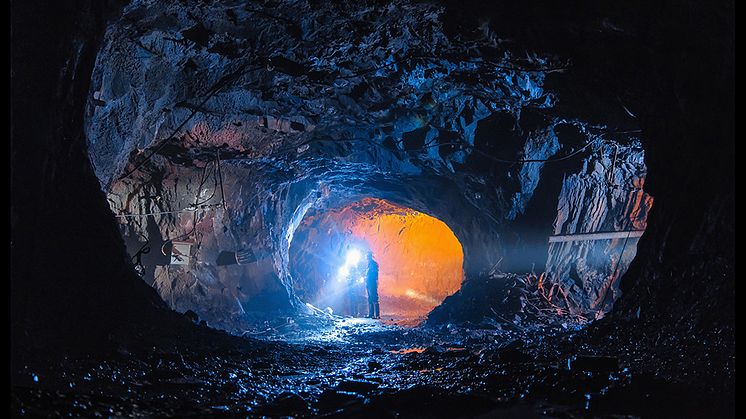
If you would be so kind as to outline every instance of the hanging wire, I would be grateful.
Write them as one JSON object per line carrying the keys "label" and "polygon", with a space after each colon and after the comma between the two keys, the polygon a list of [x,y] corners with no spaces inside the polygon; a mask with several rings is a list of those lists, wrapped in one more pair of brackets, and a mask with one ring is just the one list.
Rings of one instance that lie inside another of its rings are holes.
{"label": "hanging wire", "polygon": [[[461,146],[466,150],[475,152],[495,162],[512,164],[531,163],[549,163],[563,161],[571,158],[581,153],[608,134],[616,133],[620,134],[627,133],[637,133],[641,130],[629,130],[631,131],[605,132],[594,136],[594,138],[579,149],[565,156],[556,158],[538,159],[504,159],[495,157],[479,149],[472,145],[459,141],[443,143],[429,143],[421,147],[407,150],[396,150],[404,152],[412,152],[423,151],[434,147],[451,146]],[[320,142],[364,142],[389,151],[393,151],[380,142],[365,138],[340,140],[327,138],[313,138],[288,147],[287,146],[262,157],[265,158],[271,158],[310,144]]]}
{"label": "hanging wire", "polygon": [[[211,171],[213,178],[213,190],[211,195],[203,201],[194,203],[194,208],[204,204],[205,204],[211,200],[215,195],[218,186],[217,171],[215,167],[216,163],[214,161],[211,166],[213,166]],[[200,187],[197,196],[201,194],[203,183]],[[208,166],[206,164],[205,168]]]}
{"label": "hanging wire", "polygon": [[218,175],[220,184],[221,196],[222,204],[224,211],[226,208],[225,198],[224,191],[222,173],[221,169],[220,160],[220,156],[219,149],[217,149],[216,152],[216,160]]}
{"label": "hanging wire", "polygon": [[150,239],[142,234],[140,234],[146,241],[131,258],[131,261],[134,265],[136,270],[140,276],[144,276],[145,269],[142,263],[141,259],[143,254],[147,254],[151,251],[150,244]]}
{"label": "hanging wire", "polygon": [[265,66],[258,66],[247,70],[248,62],[234,72],[227,75],[222,78],[209,89],[205,98],[196,106],[182,123],[174,129],[172,133],[156,147],[152,149],[148,155],[132,169],[120,176],[117,180],[123,180],[135,172],[154,156],[158,152],[172,139],[175,138],[176,134],[199,112],[209,99],[224,87],[239,77],[247,73],[265,68]]}

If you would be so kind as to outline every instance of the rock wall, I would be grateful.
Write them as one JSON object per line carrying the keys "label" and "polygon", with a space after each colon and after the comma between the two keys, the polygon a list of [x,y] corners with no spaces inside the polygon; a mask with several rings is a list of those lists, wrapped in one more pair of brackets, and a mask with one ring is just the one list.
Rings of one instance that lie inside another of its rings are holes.
{"label": "rock wall", "polygon": [[[591,156],[585,159],[582,171],[568,176],[564,179],[557,206],[557,215],[554,226],[554,236],[560,236],[593,233],[626,232],[640,232],[645,230],[647,215],[653,204],[653,198],[643,191],[646,170],[643,150],[638,140],[626,145],[609,142],[600,142],[595,146]],[[552,295],[558,302],[577,313],[599,312],[598,317],[611,310],[614,302],[620,295],[619,282],[636,253],[638,237],[628,233],[625,237],[619,238],[550,242],[546,270],[547,287],[557,286],[556,292],[552,291]]]}
{"label": "rock wall", "polygon": [[[217,325],[243,311],[303,309],[293,294],[288,254],[293,235],[307,210],[342,206],[369,195],[429,214],[445,222],[463,244],[465,274],[476,276],[493,268],[506,254],[505,236],[515,233],[512,226],[529,209],[545,168],[544,160],[579,152],[593,138],[609,129],[601,122],[590,123],[576,117],[571,109],[555,110],[562,94],[544,88],[549,76],[567,70],[568,62],[555,55],[518,54],[500,43],[488,25],[453,32],[442,5],[422,3],[280,1],[258,5],[239,0],[220,3],[133,1],[108,29],[96,62],[86,113],[86,130],[91,161],[133,255],[146,243],[152,245],[144,276],[177,310],[191,309]],[[178,238],[194,242],[194,268],[168,267],[154,258],[162,246]],[[231,266],[216,264],[221,253],[250,252],[257,260]],[[477,134],[482,122],[497,115],[514,128]],[[222,179],[216,179],[215,160],[221,155]],[[569,138],[560,132],[571,126],[578,134]]]}

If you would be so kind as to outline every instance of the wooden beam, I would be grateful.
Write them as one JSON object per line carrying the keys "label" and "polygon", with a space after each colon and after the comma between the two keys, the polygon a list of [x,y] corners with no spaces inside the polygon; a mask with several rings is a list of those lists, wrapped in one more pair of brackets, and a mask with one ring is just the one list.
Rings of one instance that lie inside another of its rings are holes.
{"label": "wooden beam", "polygon": [[641,237],[645,230],[633,230],[631,231],[601,232],[576,234],[549,236],[549,243],[556,242],[580,241],[587,240],[605,240],[623,238],[637,238]]}

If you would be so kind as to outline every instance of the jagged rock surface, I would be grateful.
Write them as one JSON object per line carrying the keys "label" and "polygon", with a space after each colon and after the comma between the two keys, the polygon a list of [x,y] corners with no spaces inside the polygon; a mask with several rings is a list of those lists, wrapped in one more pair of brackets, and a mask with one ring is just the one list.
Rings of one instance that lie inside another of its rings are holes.
{"label": "jagged rock surface", "polygon": [[[558,203],[554,235],[573,235],[604,232],[637,232],[645,230],[647,215],[653,203],[653,198],[643,191],[645,174],[644,153],[638,142],[625,146],[605,144],[594,149],[594,157],[586,159],[580,173],[571,175],[564,179]],[[558,284],[558,290],[554,297],[569,309],[583,313],[594,311],[604,313],[610,311],[614,302],[619,296],[619,280],[635,256],[638,237],[631,237],[624,238],[568,241],[550,243],[546,268],[548,284]]]}
{"label": "jagged rock surface", "polygon": [[[163,244],[176,239],[192,242],[194,272],[153,260],[144,277],[179,311],[189,309],[216,325],[234,330],[227,317],[256,309],[282,310],[304,308],[293,294],[288,252],[294,232],[308,210],[339,206],[367,196],[383,198],[444,220],[463,244],[466,275],[488,271],[504,254],[503,236],[528,208],[541,179],[545,159],[571,154],[606,131],[603,124],[585,122],[570,111],[552,111],[564,92],[544,89],[546,77],[567,67],[567,62],[556,56],[518,55],[504,47],[488,25],[454,33],[444,28],[444,7],[426,3],[357,3],[348,5],[307,1],[272,2],[258,6],[241,1],[216,4],[133,1],[108,30],[94,70],[86,122],[90,154],[97,176],[119,218],[132,254],[148,242],[155,255]],[[256,264],[216,266],[219,253],[249,250],[260,255]],[[497,114],[512,125],[475,141],[479,124]],[[576,137],[561,134],[567,126],[576,130]]]}

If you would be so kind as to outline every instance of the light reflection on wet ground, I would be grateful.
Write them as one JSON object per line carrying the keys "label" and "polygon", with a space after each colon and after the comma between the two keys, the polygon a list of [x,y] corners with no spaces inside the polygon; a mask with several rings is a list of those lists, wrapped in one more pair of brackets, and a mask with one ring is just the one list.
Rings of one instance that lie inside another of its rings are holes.
{"label": "light reflection on wet ground", "polygon": [[122,353],[109,359],[69,359],[45,369],[23,371],[26,380],[13,390],[12,411],[34,416],[65,415],[148,416],[233,415],[381,417],[450,417],[488,415],[579,417],[600,414],[643,414],[651,408],[646,394],[664,393],[662,404],[670,394],[690,395],[691,389],[667,387],[667,383],[633,375],[623,359],[618,365],[608,359],[590,357],[582,363],[573,360],[579,351],[592,356],[596,352],[592,345],[578,346],[570,334],[541,330],[530,332],[448,326],[437,328],[407,328],[370,319],[333,317],[294,320],[296,326],[279,328],[267,338],[274,342],[248,342],[242,348],[216,342],[212,351],[190,350],[164,351],[155,348],[143,354]]}

